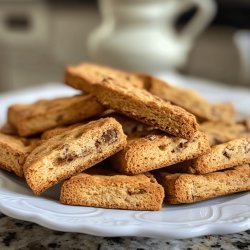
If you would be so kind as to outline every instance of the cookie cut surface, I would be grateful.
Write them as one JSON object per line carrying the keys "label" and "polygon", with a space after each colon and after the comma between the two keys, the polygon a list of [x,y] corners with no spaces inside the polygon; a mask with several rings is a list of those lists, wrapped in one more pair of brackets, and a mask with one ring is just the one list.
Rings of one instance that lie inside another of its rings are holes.
{"label": "cookie cut surface", "polygon": [[202,132],[197,132],[193,139],[189,141],[186,139],[170,136],[157,131],[153,131],[149,133],[147,132],[143,132],[141,136],[137,134],[133,137],[129,137],[127,146],[111,158],[111,162],[113,167],[119,171],[126,174],[137,174],[156,169],[176,163],[197,157],[208,152],[210,148],[207,137]]}
{"label": "cookie cut surface", "polygon": [[28,184],[30,186],[34,193],[39,194],[60,181],[79,173],[103,160],[121,150],[126,144],[126,137],[123,132],[120,124],[114,118],[105,118],[90,122],[87,124],[79,126],[46,140],[29,155],[25,163],[24,168],[25,177]]}
{"label": "cookie cut surface", "polygon": [[193,161],[192,165],[189,169],[189,173],[194,173],[203,174],[229,168],[233,166],[237,166],[245,164],[250,162],[250,138],[242,138],[236,139],[222,144],[216,145],[212,147],[210,152],[199,157]]}
{"label": "cookie cut surface", "polygon": [[153,176],[148,173],[132,176],[122,175],[114,171],[108,171],[104,172],[92,171],[92,173],[84,173],[71,177],[71,179],[65,181],[62,187],[61,192],[60,200],[63,204],[74,205],[89,206],[105,208],[125,209],[134,210],[148,210],[157,211],[161,209],[164,196],[164,191],[162,186],[157,183]]}
{"label": "cookie cut surface", "polygon": [[29,139],[22,138],[17,136],[13,136],[0,133],[0,168],[1,168],[10,172],[14,172],[17,176],[22,177],[23,175],[23,165],[27,156],[33,149],[37,140],[33,139],[29,140]]}

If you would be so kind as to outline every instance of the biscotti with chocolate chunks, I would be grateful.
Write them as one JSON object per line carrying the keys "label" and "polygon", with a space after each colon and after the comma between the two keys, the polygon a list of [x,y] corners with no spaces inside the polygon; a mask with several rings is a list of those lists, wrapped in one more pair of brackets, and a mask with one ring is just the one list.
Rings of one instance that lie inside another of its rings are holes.
{"label": "biscotti with chocolate chunks", "polygon": [[196,158],[197,157],[208,152],[209,152],[210,148],[208,140],[205,134],[201,132],[197,132],[194,137],[190,140],[185,139],[171,136],[158,131],[153,131],[149,132],[145,132],[134,134],[134,136],[130,136],[126,147],[115,155],[111,157],[111,162],[113,167],[122,173],[131,175],[132,174],[137,174],[156,169],[183,161]]}
{"label": "biscotti with chocolate chunks", "polygon": [[203,174],[229,168],[233,166],[237,166],[245,164],[250,162],[250,138],[239,138],[225,143],[216,145],[211,148],[211,151],[195,159],[189,169],[189,172],[192,173]]}
{"label": "biscotti with chocolate chunks", "polygon": [[77,127],[44,141],[41,145],[34,149],[31,154],[27,158],[24,167],[25,178],[28,184],[35,194],[39,194],[60,181],[79,173],[103,160],[121,150],[126,144],[126,137],[120,124],[114,118],[103,118]]}

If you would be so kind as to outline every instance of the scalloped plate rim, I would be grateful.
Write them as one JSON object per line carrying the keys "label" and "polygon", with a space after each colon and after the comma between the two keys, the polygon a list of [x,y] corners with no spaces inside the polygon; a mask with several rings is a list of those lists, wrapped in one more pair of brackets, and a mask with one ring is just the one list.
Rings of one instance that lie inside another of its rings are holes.
{"label": "scalloped plate rim", "polygon": [[[76,225],[59,221],[52,217],[41,214],[41,211],[27,212],[23,211],[20,209],[12,207],[10,204],[0,200],[0,210],[3,214],[15,218],[36,223],[44,227],[59,231],[84,233],[92,235],[109,237],[122,236],[131,236],[150,237],[163,239],[180,239],[189,238],[211,234],[221,234],[236,233],[250,229],[250,212],[245,219],[239,220],[228,222],[218,219],[212,222],[208,221],[209,222],[204,221],[204,224],[194,226],[190,225],[187,232],[187,227],[179,228],[175,228],[168,225],[159,225],[152,227],[152,222],[140,222],[140,224],[119,224],[114,227],[100,223],[96,224],[84,223],[76,226]],[[43,87],[38,87],[25,91],[19,91],[12,93],[0,94],[2,98],[2,104],[0,109],[12,102],[18,97],[19,101],[24,99],[23,94],[30,100],[36,96],[43,96],[44,92],[49,97],[60,95],[67,95],[76,93],[76,91],[69,89],[69,87],[56,84],[48,84]],[[241,198],[242,205],[250,206],[250,191],[235,199]],[[222,203],[211,204],[209,208],[216,209],[222,204],[227,203],[234,205],[233,199]],[[101,211],[103,215],[113,213],[112,209],[101,209],[97,208],[97,211]],[[31,195],[26,201],[28,203],[37,197]],[[129,214],[127,210],[120,210],[124,215]],[[191,81],[186,83],[191,85],[193,80],[192,78]],[[2,190],[1,185],[0,186],[0,198]],[[192,208],[196,208],[196,204],[188,209]],[[136,213],[143,213],[143,211],[139,211]],[[238,111],[242,111],[244,107],[243,107]],[[171,209],[170,213],[175,213]],[[205,86],[208,82],[204,81]],[[241,92],[237,93],[239,97]],[[2,176],[2,172],[0,172],[0,177]],[[222,92],[221,88],[218,92]],[[0,115],[3,119],[2,113]],[[5,192],[4,195],[8,197]],[[22,196],[19,200],[22,200]],[[198,204],[197,207],[201,207]],[[71,217],[68,214],[67,217]],[[245,90],[244,93],[246,95]]]}

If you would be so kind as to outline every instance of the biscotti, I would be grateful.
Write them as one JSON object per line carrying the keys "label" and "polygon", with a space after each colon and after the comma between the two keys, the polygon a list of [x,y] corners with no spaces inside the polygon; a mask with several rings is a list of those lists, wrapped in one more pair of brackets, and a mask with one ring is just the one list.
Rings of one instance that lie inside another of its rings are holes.
{"label": "biscotti", "polygon": [[210,149],[209,143],[207,138],[204,133],[200,132],[196,133],[192,140],[189,141],[186,139],[171,136],[157,132],[153,131],[145,135],[144,133],[140,136],[136,135],[133,137],[129,137],[127,146],[111,158],[111,162],[113,167],[119,171],[125,174],[137,174],[156,169],[166,166],[170,165],[186,160],[195,158],[203,154],[207,153]]}
{"label": "biscotti", "polygon": [[99,104],[93,96],[89,95],[81,95],[77,96],[58,98],[50,100],[41,100],[36,102],[32,104],[19,104],[13,105],[9,108],[8,113],[8,121],[17,128],[18,134],[22,136],[28,136],[48,130],[58,126],[65,125],[69,125],[97,115],[104,111],[104,109],[101,104]]}
{"label": "biscotti", "polygon": [[125,87],[111,78],[107,78],[103,80],[103,82],[95,85],[95,89],[93,95],[95,95],[100,103],[107,107],[115,110],[150,126],[155,127],[170,134],[180,137],[188,139],[192,138],[198,129],[198,125],[195,117],[183,109],[179,107],[170,104],[144,90],[130,86]]}
{"label": "biscotti", "polygon": [[243,164],[250,163],[250,138],[239,138],[241,139],[236,139],[223,144],[216,145],[212,147],[210,152],[201,156],[194,160],[190,168],[189,172],[194,173],[203,174],[229,168],[233,166],[238,166]]}
{"label": "biscotti", "polygon": [[240,122],[234,122],[230,123],[222,122],[210,122],[212,121],[202,123],[200,126],[200,130],[206,133],[209,139],[210,145],[215,145],[227,142],[234,139],[245,137],[250,137],[250,130],[247,123],[247,120],[243,120]]}
{"label": "biscotti", "polygon": [[134,210],[148,210],[157,211],[161,209],[164,196],[164,191],[162,186],[157,183],[153,176],[148,173],[132,176],[122,175],[111,170],[109,173],[100,173],[96,172],[93,174],[82,173],[78,175],[71,177],[71,179],[65,181],[62,187],[60,198],[61,203],[71,205],[91,206],[101,208],[125,209]]}
{"label": "biscotti", "polygon": [[35,139],[31,140],[14,136],[4,134],[0,133],[0,168],[1,168],[10,172],[14,172],[17,176],[22,177],[23,175],[23,165],[27,156],[32,150],[35,146]]}
{"label": "biscotti", "polygon": [[119,81],[124,85],[131,85],[139,88],[143,88],[143,81],[138,77],[130,73],[119,70],[104,66],[87,63],[84,63],[77,66],[71,66],[66,68],[65,73],[65,83],[77,89],[83,90],[88,93],[92,92],[94,88],[94,84],[101,82],[104,78],[111,77]]}
{"label": "biscotti", "polygon": [[158,96],[164,100],[170,102],[183,108],[198,117],[199,120],[222,121],[233,121],[235,114],[235,110],[231,103],[212,104],[207,101],[199,95],[195,91],[185,88],[183,88],[171,85],[163,81],[158,79],[151,76],[140,76],[146,78],[147,86],[148,90],[153,94]]}
{"label": "biscotti", "polygon": [[104,118],[77,127],[44,141],[41,145],[34,149],[31,154],[27,158],[24,167],[24,172],[26,180],[28,184],[35,194],[39,194],[60,181],[79,173],[121,150],[126,144],[126,137],[123,132],[120,124],[114,118]]}
{"label": "biscotti", "polygon": [[203,175],[185,174],[178,174],[180,173],[172,174],[159,170],[157,175],[157,179],[164,188],[166,196],[166,201],[171,204],[190,203],[201,201],[207,199],[229,194],[250,190],[250,168],[248,164],[243,166],[235,167],[229,170],[226,170],[222,172],[216,172]]}

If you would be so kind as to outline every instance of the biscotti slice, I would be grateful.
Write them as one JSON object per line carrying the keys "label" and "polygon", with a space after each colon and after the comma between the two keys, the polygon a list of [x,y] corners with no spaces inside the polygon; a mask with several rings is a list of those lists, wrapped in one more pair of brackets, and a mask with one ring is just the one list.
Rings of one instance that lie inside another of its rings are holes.
{"label": "biscotti slice", "polygon": [[1,133],[0,134],[0,168],[1,168],[10,172],[14,172],[17,176],[22,177],[23,175],[23,165],[28,154],[31,152],[35,145],[35,139],[31,140],[15,136],[8,135]]}
{"label": "biscotti slice", "polygon": [[101,113],[105,110],[102,105],[97,102],[95,98],[91,95],[81,95],[77,96],[58,98],[50,100],[41,100],[36,102],[32,104],[19,104],[13,105],[9,108],[8,113],[8,121],[17,128],[19,135],[24,136],[29,136],[41,132],[63,125],[69,125],[83,120]]}
{"label": "biscotti slice", "polygon": [[216,172],[202,175],[186,174],[178,174],[180,173],[172,174],[159,170],[158,174],[156,175],[159,182],[164,188],[166,196],[166,201],[171,204],[187,203],[191,203],[207,199],[230,194],[238,192],[246,191],[250,190],[250,168],[248,164],[243,166],[235,167],[229,170],[226,170],[222,172]]}
{"label": "biscotti slice", "polygon": [[198,125],[195,117],[183,109],[179,107],[170,104],[144,90],[130,86],[125,87],[111,78],[105,78],[102,83],[96,85],[93,95],[95,95],[100,102],[105,106],[115,110],[150,126],[155,127],[170,134],[180,137],[188,139],[192,138],[198,129]]}
{"label": "biscotti slice", "polygon": [[233,166],[238,166],[243,164],[250,163],[250,138],[242,138],[236,139],[222,144],[216,145],[212,147],[210,152],[201,156],[194,160],[190,168],[189,172],[199,174],[203,174],[229,168]]}
{"label": "biscotti slice", "polygon": [[247,128],[247,124],[245,125],[244,126],[244,121],[240,122],[226,123],[228,122],[217,122],[207,121],[209,122],[205,122],[200,125],[200,130],[206,133],[209,139],[210,145],[215,145],[227,142],[234,139],[245,137],[250,137],[250,131],[248,127]]}
{"label": "biscotti slice", "polygon": [[186,88],[183,88],[171,85],[163,81],[158,79],[151,76],[141,76],[147,83],[147,87],[150,92],[166,101],[168,101],[183,108],[198,117],[199,120],[222,121],[233,121],[235,114],[235,110],[232,104],[230,103],[212,104],[207,101],[194,91]]}
{"label": "biscotti slice", "polygon": [[139,88],[143,88],[143,82],[140,78],[133,74],[112,68],[104,66],[87,63],[84,63],[77,66],[71,66],[66,68],[65,73],[65,83],[77,89],[79,89],[89,93],[93,92],[94,84],[101,82],[104,78],[111,77],[115,79],[125,85],[132,85]]}
{"label": "biscotti slice", "polygon": [[186,160],[195,158],[203,154],[207,153],[210,149],[209,143],[207,138],[204,133],[198,132],[195,135],[192,140],[182,139],[184,138],[173,137],[162,133],[152,132],[148,135],[144,135],[141,137],[137,136],[129,138],[127,146],[123,150],[119,152],[111,158],[112,166],[119,171],[126,174],[137,174],[160,168],[166,166],[170,165]]}
{"label": "biscotti slice", "polygon": [[148,174],[141,174],[133,176],[128,176],[113,172],[99,173],[94,171],[94,174],[81,173],[81,174],[71,177],[71,179],[65,181],[61,190],[60,202],[64,204],[70,205],[91,206],[101,208],[125,209],[132,210],[148,210],[157,211],[161,209],[164,196],[164,191],[162,186],[158,184],[152,175]]}
{"label": "biscotti slice", "polygon": [[94,165],[122,149],[126,144],[126,137],[123,132],[120,124],[114,118],[105,118],[90,122],[72,129],[46,140],[29,155],[25,163],[24,168],[25,177],[28,184],[35,194],[39,194],[60,181],[68,178]]}

